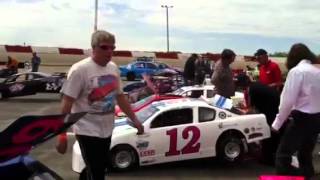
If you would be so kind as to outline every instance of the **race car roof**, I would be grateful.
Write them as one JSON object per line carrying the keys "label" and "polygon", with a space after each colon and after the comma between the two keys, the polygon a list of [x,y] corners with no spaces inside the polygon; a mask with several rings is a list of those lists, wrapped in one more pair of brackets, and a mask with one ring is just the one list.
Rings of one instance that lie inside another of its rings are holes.
{"label": "race car roof", "polygon": [[173,99],[157,101],[152,103],[152,106],[154,106],[160,110],[171,109],[177,107],[192,107],[205,106],[210,107],[210,105],[206,102],[202,100],[194,98],[183,98],[179,99]]}
{"label": "race car roof", "polygon": [[40,72],[25,72],[23,73],[19,73],[15,75],[19,75],[28,74],[32,75],[33,74],[42,76],[47,77],[49,77],[51,75],[46,73]]}
{"label": "race car roof", "polygon": [[180,88],[185,91],[195,90],[199,90],[212,89],[213,90],[215,86],[213,85],[205,85],[201,86],[196,85],[192,86],[185,86]]}

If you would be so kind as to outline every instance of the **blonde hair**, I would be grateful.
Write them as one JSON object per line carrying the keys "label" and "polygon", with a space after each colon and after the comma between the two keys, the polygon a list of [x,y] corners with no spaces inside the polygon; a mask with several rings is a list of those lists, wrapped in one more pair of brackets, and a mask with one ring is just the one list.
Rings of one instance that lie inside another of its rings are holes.
{"label": "blonde hair", "polygon": [[106,31],[102,30],[98,30],[96,31],[92,34],[91,41],[91,47],[93,48],[97,46],[102,42],[106,42],[110,43],[115,44],[115,36],[112,34]]}

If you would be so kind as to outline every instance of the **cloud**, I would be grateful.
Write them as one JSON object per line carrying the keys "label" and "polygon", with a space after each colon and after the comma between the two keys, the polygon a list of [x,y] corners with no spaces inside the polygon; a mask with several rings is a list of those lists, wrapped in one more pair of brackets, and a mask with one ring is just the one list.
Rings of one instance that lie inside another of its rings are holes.
{"label": "cloud", "polygon": [[[208,51],[220,51],[224,48],[229,47],[244,53],[250,53],[258,47],[266,47],[272,51],[288,49],[291,44],[298,41],[309,43],[315,49],[319,49],[320,31],[318,24],[320,18],[317,14],[320,0],[313,0],[312,2],[296,0],[285,0],[279,1],[273,0],[265,1],[259,0],[255,1],[245,0],[226,0],[222,1],[202,0],[195,1],[187,0],[113,0],[103,1],[99,0],[99,6],[98,27],[112,32],[117,35],[117,47],[121,49],[140,50],[166,50],[166,10],[160,6],[164,4],[175,6],[169,10],[170,44],[173,50],[193,52]],[[94,0],[2,0],[0,8],[1,22],[0,34],[3,43],[12,44],[26,42],[27,44],[38,45],[69,46],[85,48],[90,48],[90,35],[93,30],[94,16]]]}

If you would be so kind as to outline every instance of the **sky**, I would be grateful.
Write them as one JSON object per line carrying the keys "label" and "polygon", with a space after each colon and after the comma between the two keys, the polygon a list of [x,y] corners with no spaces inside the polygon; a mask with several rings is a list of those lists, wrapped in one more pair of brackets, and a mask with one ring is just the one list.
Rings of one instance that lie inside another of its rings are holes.
{"label": "sky", "polygon": [[[166,9],[160,5],[174,6],[169,11],[170,51],[179,51],[187,53],[203,53],[207,52],[218,53],[227,48],[234,50],[236,54],[251,55],[259,48],[264,48],[270,53],[288,51],[291,45],[298,42],[305,43],[315,54],[320,54],[320,16],[317,11],[320,6],[320,0],[305,1],[299,0],[226,0],[142,0],[99,0],[98,21],[98,29],[106,30],[115,34],[117,50],[145,51],[167,51],[166,34]],[[0,0],[0,44],[41,46],[79,48],[90,49],[90,37],[94,27],[94,14],[95,0]]]}

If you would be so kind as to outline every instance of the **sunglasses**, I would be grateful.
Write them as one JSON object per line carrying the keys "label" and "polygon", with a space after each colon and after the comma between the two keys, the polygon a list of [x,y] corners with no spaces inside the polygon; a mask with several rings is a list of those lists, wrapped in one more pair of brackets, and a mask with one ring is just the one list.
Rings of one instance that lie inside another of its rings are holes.
{"label": "sunglasses", "polygon": [[100,45],[99,48],[103,50],[114,50],[115,48],[115,46],[113,45]]}

